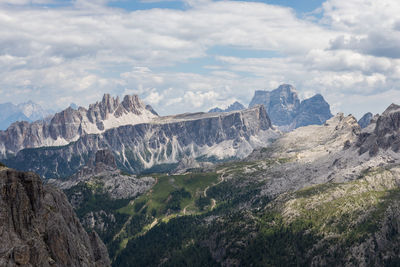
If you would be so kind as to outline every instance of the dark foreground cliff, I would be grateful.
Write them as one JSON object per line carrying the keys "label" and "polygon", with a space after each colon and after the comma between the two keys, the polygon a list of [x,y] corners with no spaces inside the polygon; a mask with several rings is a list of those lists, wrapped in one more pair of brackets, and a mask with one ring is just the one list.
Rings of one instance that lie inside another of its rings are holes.
{"label": "dark foreground cliff", "polygon": [[110,266],[110,262],[106,248],[95,232],[88,234],[81,225],[65,195],[61,191],[50,186],[43,186],[39,176],[33,173],[19,172],[0,165],[0,238],[1,242],[0,251],[0,266],[99,266]]}

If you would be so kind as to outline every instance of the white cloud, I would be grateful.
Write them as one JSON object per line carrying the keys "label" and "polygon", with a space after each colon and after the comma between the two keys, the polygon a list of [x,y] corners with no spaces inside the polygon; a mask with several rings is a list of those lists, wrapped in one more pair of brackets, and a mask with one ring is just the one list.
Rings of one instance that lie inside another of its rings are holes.
{"label": "white cloud", "polygon": [[196,108],[202,107],[203,106],[205,101],[213,101],[220,96],[219,95],[217,92],[212,91],[202,92],[198,91],[192,92],[194,91],[189,91],[184,94],[184,101],[190,105],[191,105]]}
{"label": "white cloud", "polygon": [[[314,93],[322,93],[333,106],[346,112],[362,113],[367,106],[375,113],[393,100],[394,93],[400,80],[399,25],[400,2],[393,0],[372,1],[358,0],[329,0],[323,3],[321,20],[299,19],[292,9],[260,3],[232,1],[186,0],[187,10],[155,9],[130,12],[105,6],[106,1],[76,0],[74,5],[66,8],[39,8],[28,5],[33,3],[50,3],[46,0],[0,0],[0,84],[4,101],[21,102],[21,96],[51,104],[51,108],[58,108],[71,102],[83,105],[96,101],[107,91],[115,95],[137,93],[156,108],[162,114],[204,110],[216,106],[225,106],[235,99],[247,105],[255,89],[274,89],[281,83],[293,83],[300,91],[301,95],[308,96]],[[217,55],[209,53],[213,46],[235,48],[249,51],[249,56]],[[357,106],[349,104],[349,99],[362,99],[374,96],[381,100],[383,105]],[[276,52],[278,57],[255,58],[251,55],[252,50]],[[204,64],[190,66],[194,59],[206,59]],[[28,6],[19,9],[16,4]],[[80,96],[72,102],[78,91]],[[160,2],[151,0],[142,2]]]}
{"label": "white cloud", "polygon": [[163,96],[158,93],[159,92],[153,91],[145,98],[144,97],[144,101],[152,105],[157,105],[163,98]]}

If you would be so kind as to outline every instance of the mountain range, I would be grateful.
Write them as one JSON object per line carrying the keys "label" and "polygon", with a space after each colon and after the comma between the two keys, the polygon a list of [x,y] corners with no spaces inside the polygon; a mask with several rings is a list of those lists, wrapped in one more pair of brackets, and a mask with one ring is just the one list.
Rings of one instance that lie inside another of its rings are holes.
{"label": "mountain range", "polygon": [[52,110],[45,110],[39,105],[31,101],[15,105],[11,103],[6,103],[0,104],[0,130],[6,129],[13,123],[17,121],[24,121],[31,122],[44,119],[50,116],[54,113]]}
{"label": "mountain range", "polygon": [[[332,117],[329,104],[325,100],[322,95],[317,94],[310,98],[300,101],[297,90],[292,86],[287,84],[283,84],[274,90],[270,91],[257,90],[254,95],[249,105],[249,108],[259,105],[264,105],[271,120],[273,125],[277,126],[281,131],[290,131],[296,128],[309,125],[321,125],[327,120]],[[245,107],[240,103],[236,101],[225,109],[223,109],[216,107],[208,111],[209,113],[226,112],[245,109]]]}
{"label": "mountain range", "polygon": [[[1,159],[8,167],[0,164],[0,218],[5,226],[0,233],[6,249],[0,255],[0,265],[41,265],[110,266],[114,266],[397,266],[400,261],[398,250],[400,243],[400,105],[392,104],[380,115],[367,114],[358,121],[351,115],[331,115],[329,105],[320,94],[301,101],[291,85],[283,85],[270,92],[257,90],[248,110],[234,104],[240,109],[161,116],[135,96],[125,96],[122,101],[106,94],[101,101],[84,108],[69,108],[54,115],[51,119],[33,122],[16,122],[0,134]],[[21,170],[39,173],[46,184],[35,174]]]}
{"label": "mountain range", "polygon": [[237,111],[245,109],[245,106],[240,103],[241,102],[236,101],[230,105],[225,109],[224,110],[220,108],[216,107],[208,111],[209,113],[222,112],[226,112]]}
{"label": "mountain range", "polygon": [[400,155],[397,142],[400,125],[400,106],[392,105],[362,130],[355,117],[339,113],[321,125],[301,127],[278,137],[273,143],[255,149],[246,158],[192,169],[179,174],[162,174],[130,175],[119,170],[113,153],[108,150],[97,150],[95,158],[69,179],[48,181],[64,189],[85,228],[89,231],[96,231],[107,245],[114,266],[192,266],[290,265],[294,263],[304,266],[384,265],[393,266],[399,259],[397,248],[400,243],[399,176]]}
{"label": "mountain range", "polygon": [[[5,154],[9,157],[2,159],[8,166],[27,171],[34,171],[47,178],[62,177],[71,175],[88,162],[95,154],[97,150],[106,149],[113,151],[118,167],[130,173],[137,173],[150,168],[166,165],[172,168],[184,157],[190,157],[205,161],[214,161],[246,157],[253,149],[273,141],[280,133],[273,129],[263,106],[257,106],[251,109],[228,113],[206,113],[184,114],[173,116],[159,117],[137,102],[135,106],[130,107],[137,113],[122,113],[133,118],[139,123],[135,125],[133,119],[131,124],[119,126],[112,124],[110,120],[106,120],[107,124],[116,127],[107,129],[99,119],[96,125],[87,128],[92,131],[82,133],[81,121],[71,125],[67,129],[63,127],[64,123],[54,123],[59,116],[66,120],[75,120],[71,116],[76,112],[69,109],[60,114],[56,114],[45,132],[45,138],[37,139],[38,134],[31,135],[31,130],[21,130],[24,134],[20,135],[15,133],[13,126],[19,126],[42,131],[46,127],[34,125],[14,125],[5,132],[0,132],[0,140],[12,140],[18,145],[30,144],[23,141],[35,140],[32,146],[36,147],[23,149],[23,146],[5,146]],[[98,114],[108,114],[104,111],[107,106],[107,96],[98,105],[102,107]],[[63,146],[38,147],[42,140]],[[51,137],[51,133],[58,135],[57,139]],[[140,113],[144,113],[144,117],[139,117]],[[60,140],[64,143],[54,143]],[[12,143],[3,141],[6,145]],[[120,120],[125,124],[126,120]],[[14,155],[9,155],[15,151]]]}

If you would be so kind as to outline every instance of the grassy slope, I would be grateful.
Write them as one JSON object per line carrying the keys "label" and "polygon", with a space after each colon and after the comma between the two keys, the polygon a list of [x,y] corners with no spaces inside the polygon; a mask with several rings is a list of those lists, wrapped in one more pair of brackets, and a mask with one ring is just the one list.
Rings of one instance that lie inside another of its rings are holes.
{"label": "grassy slope", "polygon": [[[397,206],[400,199],[400,191],[396,184],[396,176],[389,170],[376,169],[368,173],[364,178],[351,182],[339,184],[326,184],[310,187],[291,194],[286,195],[268,205],[266,209],[259,213],[259,234],[246,249],[241,257],[262,265],[292,264],[309,265],[314,260],[320,263],[338,265],[349,261],[357,265],[362,263],[359,257],[351,254],[352,248],[356,247],[365,242],[365,246],[369,246],[368,240],[373,243],[374,234],[387,226],[382,226],[385,216],[385,212],[392,206]],[[377,263],[371,255],[369,264]]]}
{"label": "grassy slope", "polygon": [[153,175],[158,181],[149,192],[135,199],[119,200],[111,200],[103,190],[101,183],[90,183],[80,184],[66,191],[67,196],[71,197],[75,193],[80,192],[84,199],[82,205],[76,210],[79,217],[84,218],[89,212],[104,211],[108,214],[112,214],[116,219],[115,223],[109,222],[105,216],[103,219],[107,224],[107,231],[99,234],[106,243],[112,257],[123,250],[129,240],[136,238],[144,234],[159,222],[167,222],[172,218],[185,215],[194,214],[200,214],[208,211],[213,208],[211,199],[207,198],[208,202],[204,196],[206,189],[213,185],[218,183],[219,177],[218,173],[191,173],[182,175]]}
{"label": "grassy slope", "polygon": [[[397,261],[378,252],[365,258],[353,253],[354,248],[368,246],[374,243],[374,235],[386,227],[382,225],[389,208],[398,206],[400,199],[400,191],[397,186],[396,173],[390,170],[378,169],[368,171],[358,180],[345,183],[331,183],[309,187],[296,192],[285,194],[266,205],[261,202],[260,207],[250,210],[237,210],[237,203],[244,203],[257,194],[251,184],[239,189],[238,185],[243,178],[244,170],[238,167],[239,180],[220,183],[209,190],[210,195],[221,202],[215,210],[193,216],[177,217],[166,223],[159,224],[142,236],[131,240],[126,249],[116,260],[115,264],[124,264],[130,267],[128,259],[134,259],[138,266],[157,266],[162,260],[166,266],[178,266],[182,265],[201,266],[200,262],[207,261],[210,266],[217,263],[209,258],[213,254],[219,261],[235,263],[242,265],[265,266],[288,266],[309,265],[313,263],[337,265],[348,263],[359,264],[363,263],[372,264],[382,263],[389,264]],[[257,171],[254,165],[241,163],[243,168],[253,167]],[[218,217],[210,223],[206,222],[213,217]],[[153,253],[149,252],[152,248],[157,250]]]}
{"label": "grassy slope", "polygon": [[[331,183],[309,187],[296,192],[285,194],[274,200],[260,196],[260,187],[262,181],[251,179],[255,174],[264,173],[272,164],[288,162],[288,158],[258,162],[223,163],[214,173],[190,173],[183,175],[155,175],[157,183],[149,192],[123,206],[119,206],[113,212],[125,217],[125,221],[114,234],[113,241],[107,243],[116,266],[130,266],[131,262],[138,266],[157,266],[162,262],[167,266],[190,266],[219,265],[216,261],[243,264],[252,263],[256,266],[293,265],[308,265],[313,261],[326,264],[346,263],[351,260],[358,263],[351,253],[351,249],[373,238],[374,234],[381,230],[386,211],[400,201],[400,192],[397,185],[396,173],[389,169],[366,170],[358,180],[341,184]],[[221,182],[221,177],[231,177]],[[216,201],[216,207],[211,207]],[[203,197],[207,191],[207,198]]]}
{"label": "grassy slope", "polygon": [[154,214],[154,209],[156,213],[156,218],[160,219],[165,218],[168,213],[167,207],[172,193],[183,188],[186,191],[190,193],[191,197],[189,198],[182,198],[180,202],[180,208],[182,209],[187,206],[194,212],[196,213],[195,200],[204,194],[204,190],[209,186],[218,182],[218,175],[215,173],[192,173],[184,175],[158,176],[156,185],[151,190],[151,191],[135,200],[134,202],[120,210],[120,212],[132,215],[136,213],[134,205],[138,203],[145,203],[144,206],[147,207],[147,213]]}

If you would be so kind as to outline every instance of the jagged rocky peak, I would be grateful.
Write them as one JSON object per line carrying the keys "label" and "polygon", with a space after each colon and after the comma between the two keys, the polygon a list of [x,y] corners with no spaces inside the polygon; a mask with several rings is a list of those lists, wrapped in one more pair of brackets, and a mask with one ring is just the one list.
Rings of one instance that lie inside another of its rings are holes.
{"label": "jagged rocky peak", "polygon": [[145,109],[146,107],[146,111],[147,110],[151,112],[153,114],[157,116],[159,116],[159,114],[153,109],[151,105],[146,105]]}
{"label": "jagged rocky peak", "polygon": [[373,114],[371,112],[367,112],[369,113],[364,114],[358,122],[361,128],[366,128],[370,123],[373,117]]}
{"label": "jagged rocky peak", "polygon": [[[158,117],[150,122],[109,129],[102,133],[82,136],[80,139],[65,146],[20,151],[16,156],[4,162],[10,166],[27,170],[34,170],[46,178],[68,177],[72,175],[88,163],[88,155],[94,157],[96,151],[107,149],[112,151],[118,167],[132,173],[139,173],[156,165],[177,163],[186,155],[193,158],[203,157],[207,159],[216,158],[220,159],[233,158],[245,158],[255,147],[264,147],[281,134],[273,128],[264,106],[260,105],[250,109],[226,113],[203,113],[185,114],[162,117]],[[31,156],[32,151],[43,164],[38,164]],[[63,166],[62,170],[58,166]]]}
{"label": "jagged rocky peak", "polygon": [[299,111],[294,120],[295,124],[294,128],[310,125],[320,125],[331,118],[333,116],[331,113],[329,104],[325,100],[321,94],[317,94],[312,97],[304,100],[303,100],[300,105]]}
{"label": "jagged rocky peak", "polygon": [[209,110],[208,113],[225,112],[237,111],[245,109],[245,108],[240,102],[236,101],[230,105],[225,109],[224,110],[220,108],[216,107],[212,109]]}
{"label": "jagged rocky peak", "polygon": [[140,115],[145,108],[145,106],[142,102],[137,95],[128,95],[124,96],[123,100],[121,103],[118,96],[115,98],[108,94],[104,94],[101,102],[98,102],[89,106],[89,113],[96,115],[98,114],[95,112],[99,112],[100,118],[104,120],[108,118],[111,113],[117,118],[127,113],[132,113],[138,115]]}
{"label": "jagged rocky peak", "polygon": [[400,106],[395,104],[391,104],[380,116],[378,115],[374,116],[371,120],[370,125],[365,128],[362,132],[356,145],[359,147],[359,153],[363,154],[368,151],[370,156],[374,156],[378,154],[380,150],[385,151],[389,149],[396,153],[400,152]]}
{"label": "jagged rocky peak", "polygon": [[249,105],[251,107],[257,104],[261,104],[265,106],[267,112],[270,117],[273,124],[278,126],[289,125],[291,124],[300,106],[300,101],[296,89],[292,86],[287,84],[283,84],[276,89],[272,91],[256,91],[255,95]]}
{"label": "jagged rocky peak", "polygon": [[292,86],[288,84],[284,84],[272,91],[256,91],[254,96],[249,105],[251,107],[260,104],[264,105],[273,124],[279,126],[280,130],[289,131],[295,128],[315,124],[321,125],[328,119],[332,117],[329,104],[325,100],[322,95],[318,94],[308,99],[306,99],[300,102],[296,89]]}
{"label": "jagged rocky peak", "polygon": [[97,267],[110,265],[107,249],[95,232],[88,234],[81,225],[66,197],[61,191],[50,186],[43,186],[40,177],[33,173],[20,172],[0,166],[0,190],[1,194],[0,201],[0,223],[1,227],[0,236],[1,243],[0,266],[90,266]]}
{"label": "jagged rocky peak", "polygon": [[139,111],[145,109],[145,105],[144,104],[139,98],[137,95],[126,95],[123,100],[122,104],[125,108],[126,110],[134,113],[138,115]]}
{"label": "jagged rocky peak", "polygon": [[12,155],[25,148],[32,148],[48,146],[61,146],[77,140],[82,136],[86,134],[98,134],[112,128],[116,128],[120,126],[147,123],[158,117],[157,113],[149,106],[144,104],[137,95],[126,95],[121,103],[118,97],[114,98],[108,94],[104,94],[101,102],[89,105],[89,110],[79,106],[77,110],[70,107],[54,115],[50,121],[37,121],[33,123],[14,123],[5,131],[0,131],[0,158],[6,158],[7,154]]}

